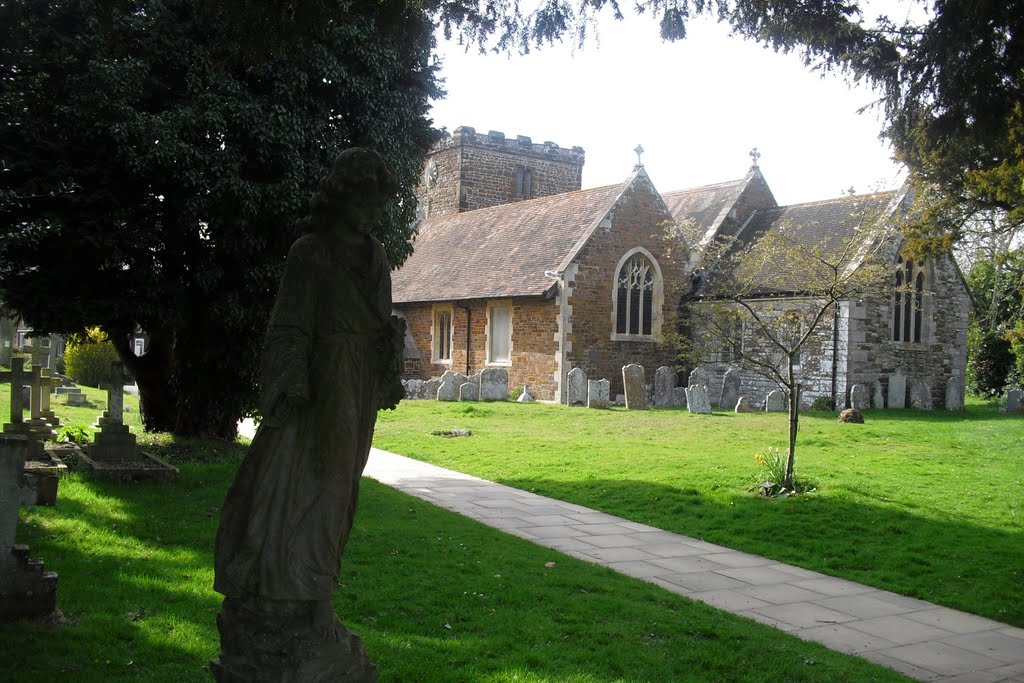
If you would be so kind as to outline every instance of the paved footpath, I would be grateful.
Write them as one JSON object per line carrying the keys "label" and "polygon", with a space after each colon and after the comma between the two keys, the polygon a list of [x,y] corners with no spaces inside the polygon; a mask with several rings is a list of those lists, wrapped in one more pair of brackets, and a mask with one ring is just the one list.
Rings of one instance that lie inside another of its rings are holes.
{"label": "paved footpath", "polygon": [[575,505],[501,485],[373,448],[365,473],[382,483],[521,538],[658,585],[670,591],[752,619],[838,651],[859,656],[920,680],[990,683],[997,681],[1024,681],[1024,630],[991,620],[675,534]]}

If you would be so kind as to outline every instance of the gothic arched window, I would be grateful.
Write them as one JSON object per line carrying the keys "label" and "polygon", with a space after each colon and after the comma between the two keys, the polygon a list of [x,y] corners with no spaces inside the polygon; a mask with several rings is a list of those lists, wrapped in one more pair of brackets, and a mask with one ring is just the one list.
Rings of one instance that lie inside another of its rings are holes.
{"label": "gothic arched window", "polygon": [[614,336],[656,337],[660,332],[661,298],[661,275],[657,265],[645,250],[636,249],[625,256],[620,262],[616,274],[613,301]]}

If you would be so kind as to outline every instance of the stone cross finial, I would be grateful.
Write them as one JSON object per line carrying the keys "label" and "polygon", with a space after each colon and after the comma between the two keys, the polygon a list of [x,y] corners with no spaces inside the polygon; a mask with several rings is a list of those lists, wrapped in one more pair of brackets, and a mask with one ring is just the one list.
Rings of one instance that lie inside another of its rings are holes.
{"label": "stone cross finial", "polygon": [[762,156],[757,147],[755,147],[748,153],[752,160],[752,164],[751,168],[759,168],[758,160]]}
{"label": "stone cross finial", "polygon": [[12,357],[10,371],[0,373],[0,380],[9,380],[11,383],[11,424],[23,423],[23,417],[24,405],[22,387],[27,384],[28,376],[24,369],[25,357]]}
{"label": "stone cross finial", "polygon": [[638,170],[643,167],[642,160],[642,155],[645,151],[642,145],[638,144],[636,148],[633,151],[637,154],[638,160],[634,170]]}

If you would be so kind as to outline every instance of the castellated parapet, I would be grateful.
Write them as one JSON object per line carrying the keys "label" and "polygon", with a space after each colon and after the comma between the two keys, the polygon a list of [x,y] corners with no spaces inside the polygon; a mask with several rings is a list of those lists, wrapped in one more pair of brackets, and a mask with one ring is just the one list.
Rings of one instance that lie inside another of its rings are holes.
{"label": "castellated parapet", "polygon": [[581,147],[563,148],[553,142],[534,143],[530,137],[522,135],[512,138],[499,131],[478,134],[473,127],[462,126],[438,142],[428,155],[420,185],[417,189],[420,217],[425,218],[478,209],[522,200],[574,191],[581,188],[585,152]]}

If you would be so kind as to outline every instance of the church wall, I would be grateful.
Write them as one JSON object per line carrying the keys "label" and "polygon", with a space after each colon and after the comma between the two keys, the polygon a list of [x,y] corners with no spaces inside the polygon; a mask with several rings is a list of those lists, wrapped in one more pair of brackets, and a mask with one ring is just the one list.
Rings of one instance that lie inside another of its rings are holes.
{"label": "church wall", "polygon": [[930,262],[926,271],[922,343],[893,342],[893,302],[891,296],[868,296],[852,310],[850,323],[851,347],[848,385],[882,383],[883,395],[887,397],[888,377],[898,371],[906,377],[908,390],[912,381],[924,381],[930,385],[933,404],[938,409],[945,405],[947,380],[955,376],[962,397],[965,378],[969,299],[962,277],[951,258],[945,257]]}
{"label": "church wall", "polygon": [[[612,397],[623,392],[621,367],[631,362],[644,365],[648,382],[653,383],[655,369],[662,365],[675,366],[678,362],[671,338],[676,328],[675,315],[683,284],[689,281],[685,266],[689,254],[681,244],[672,249],[665,229],[670,216],[650,182],[641,176],[624,194],[609,216],[596,230],[574,259],[575,273],[568,281],[569,323],[566,330],[566,359],[562,373],[579,366],[589,379],[609,379]],[[612,306],[617,264],[625,254],[636,247],[643,247],[655,258],[662,272],[664,292],[661,308],[662,342],[646,340],[618,341],[612,339],[614,328]]]}
{"label": "church wall", "polygon": [[[434,307],[433,303],[403,304],[395,307],[402,312],[421,357],[418,367],[407,363],[405,379],[427,379],[441,376],[446,370],[466,374],[475,374],[487,367],[504,367],[508,370],[510,390],[527,384],[532,395],[539,400],[554,400],[556,388],[554,379],[557,367],[557,309],[555,300],[538,297],[511,298],[512,309],[511,360],[509,364],[487,364],[488,300],[477,300],[462,302],[445,302],[439,305],[450,306],[452,315],[451,361],[446,363],[433,362],[431,358]],[[467,371],[467,321],[469,325],[469,371]]]}

